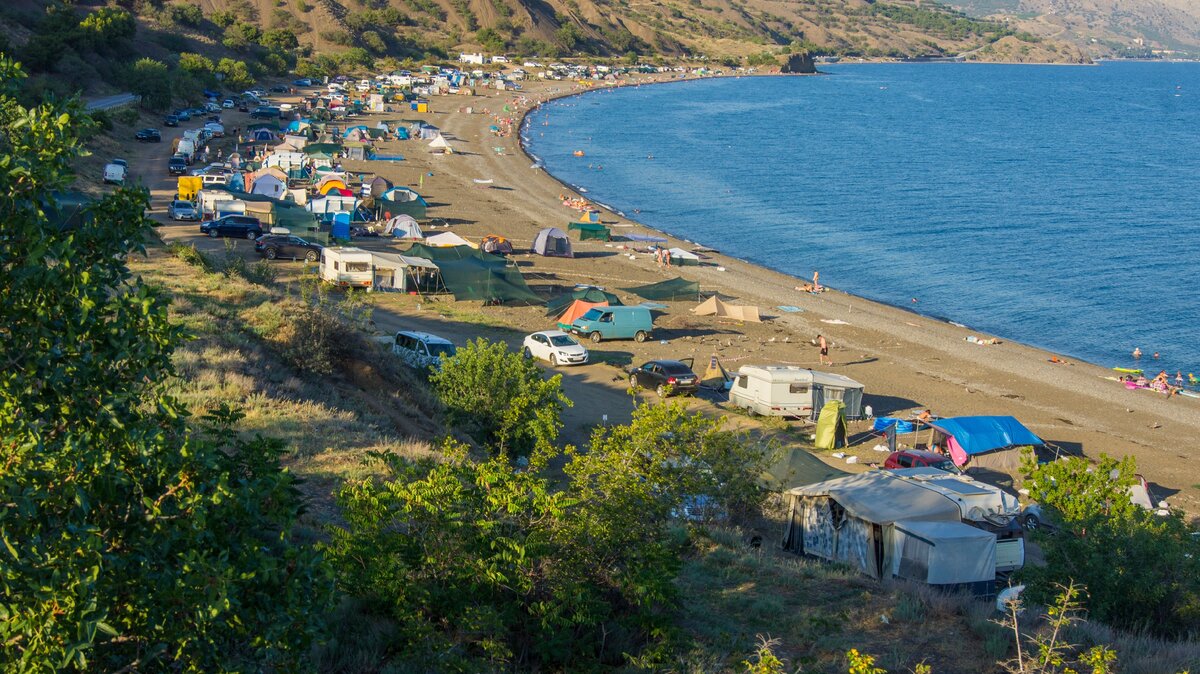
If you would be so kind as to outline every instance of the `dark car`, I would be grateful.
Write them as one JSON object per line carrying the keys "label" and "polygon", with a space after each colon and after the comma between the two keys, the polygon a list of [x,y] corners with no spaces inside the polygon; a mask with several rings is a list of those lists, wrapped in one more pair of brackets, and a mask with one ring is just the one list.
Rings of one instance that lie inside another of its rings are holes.
{"label": "dark car", "polygon": [[260,106],[250,113],[250,118],[261,119],[273,119],[280,118],[281,112],[279,108],[271,106]]}
{"label": "dark car", "polygon": [[227,215],[212,221],[201,224],[200,231],[211,237],[225,237],[244,238],[254,240],[261,236],[263,232],[259,219],[250,216],[238,215]]}
{"label": "dark car", "polygon": [[299,237],[288,235],[267,235],[257,239],[255,245],[255,251],[262,256],[270,260],[280,259],[305,260],[309,262],[315,262],[320,256],[322,246],[307,241]]}
{"label": "dark car", "polygon": [[307,78],[301,78],[293,81],[293,85],[299,87],[308,87],[313,85],[312,80]]}
{"label": "dark car", "polygon": [[273,93],[289,93],[289,87],[282,85],[276,85],[271,87],[270,87],[269,91]]}
{"label": "dark car", "polygon": [[672,360],[654,360],[632,370],[630,374],[629,382],[631,387],[638,387],[655,390],[660,397],[667,395],[667,389],[676,394],[693,394],[699,389],[699,378],[691,369],[690,364],[684,362]]}
{"label": "dark car", "polygon": [[186,157],[179,155],[171,157],[168,163],[168,171],[169,175],[180,176],[185,175],[188,170],[188,163]]}
{"label": "dark car", "polygon": [[184,109],[175,112],[174,115],[179,121],[188,121],[191,119],[191,115],[190,110]]}
{"label": "dark car", "polygon": [[178,127],[180,120],[176,115],[166,115],[163,120],[163,125],[169,127]]}
{"label": "dark car", "polygon": [[243,100],[239,101],[237,105],[237,110],[240,112],[250,112],[249,102],[243,99]]}
{"label": "dark car", "polygon": [[903,450],[891,453],[884,462],[884,468],[888,469],[929,467],[950,472],[958,472],[958,469],[950,458],[942,454],[921,450]]}
{"label": "dark car", "polygon": [[161,134],[158,129],[148,128],[137,131],[135,137],[138,142],[161,142]]}

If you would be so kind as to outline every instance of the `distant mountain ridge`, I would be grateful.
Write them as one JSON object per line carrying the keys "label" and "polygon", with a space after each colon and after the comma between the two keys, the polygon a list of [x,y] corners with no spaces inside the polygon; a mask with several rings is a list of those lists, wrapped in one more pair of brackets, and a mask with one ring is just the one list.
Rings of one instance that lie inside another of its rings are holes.
{"label": "distant mountain ridge", "polygon": [[1200,0],[952,0],[954,6],[976,17],[1003,17],[1034,33],[1070,41],[1082,47],[1093,56],[1120,55],[1137,55],[1141,52],[1188,52],[1193,57],[1200,57]]}

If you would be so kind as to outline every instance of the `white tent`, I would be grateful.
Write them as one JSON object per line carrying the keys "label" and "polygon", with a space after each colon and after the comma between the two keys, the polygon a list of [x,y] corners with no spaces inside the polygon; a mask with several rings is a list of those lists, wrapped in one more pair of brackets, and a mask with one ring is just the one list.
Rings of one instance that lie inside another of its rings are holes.
{"label": "white tent", "polygon": [[996,555],[996,536],[984,530],[958,522],[906,521],[897,521],[894,526],[892,564],[891,572],[894,576],[932,585],[951,585],[972,584],[982,580],[989,581],[995,577]]}
{"label": "white tent", "polygon": [[676,247],[669,249],[669,252],[672,264],[687,266],[693,266],[701,264],[699,256],[681,248]]}
{"label": "white tent", "polygon": [[478,246],[451,232],[443,232],[438,234],[430,236],[425,239],[425,244],[434,247],[453,247],[463,245],[469,246],[476,249]]}
{"label": "white tent", "polygon": [[437,151],[453,151],[453,149],[444,137],[440,134],[429,143],[430,148]]}
{"label": "white tent", "polygon": [[421,241],[424,236],[417,222],[412,216],[406,214],[402,214],[392,218],[386,222],[385,226],[384,233],[403,240]]}
{"label": "white tent", "polygon": [[435,263],[430,260],[391,253],[372,252],[372,261],[374,277],[373,288],[381,290],[413,291],[423,288],[436,287],[440,269]]}
{"label": "white tent", "polygon": [[281,181],[275,174],[268,172],[264,172],[254,178],[250,192],[253,194],[265,195],[274,199],[281,199],[287,191],[286,181]]}

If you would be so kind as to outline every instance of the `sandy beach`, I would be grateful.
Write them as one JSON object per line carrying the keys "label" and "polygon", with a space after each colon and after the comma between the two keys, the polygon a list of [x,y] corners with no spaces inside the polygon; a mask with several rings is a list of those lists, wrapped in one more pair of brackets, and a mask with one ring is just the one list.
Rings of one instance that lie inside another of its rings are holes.
{"label": "sandy beach", "polygon": [[[755,304],[768,319],[760,324],[736,324],[691,314],[695,302],[673,302],[657,323],[655,339],[646,343],[604,342],[593,351],[621,364],[649,359],[695,357],[698,373],[715,354],[729,370],[748,364],[792,364],[843,373],[863,383],[876,416],[927,407],[940,416],[1007,414],[1017,417],[1039,436],[1069,451],[1136,457],[1140,472],[1156,486],[1155,495],[1188,512],[1196,512],[1200,495],[1200,468],[1191,464],[1191,450],[1200,434],[1200,400],[1123,389],[1109,369],[1081,362],[1054,363],[1051,354],[999,337],[1002,343],[982,347],[965,338],[992,336],[832,290],[817,295],[796,291],[800,279],[718,254],[709,254],[704,265],[660,270],[652,255],[619,248],[637,243],[574,241],[575,259],[544,258],[527,252],[537,230],[578,219],[578,212],[562,205],[561,194],[579,196],[541,169],[521,150],[516,132],[497,138],[489,129],[499,115],[518,123],[534,104],[582,90],[571,82],[528,82],[521,93],[479,90],[476,96],[433,97],[428,114],[401,111],[372,115],[362,123],[370,125],[381,119],[423,119],[443,130],[457,152],[452,155],[432,154],[420,140],[384,143],[381,152],[403,154],[405,162],[343,162],[350,172],[376,174],[418,190],[430,202],[429,216],[447,222],[447,229],[476,242],[488,233],[509,237],[519,253],[514,256],[532,289],[554,295],[580,282],[603,286],[631,304],[642,300],[617,289],[682,276],[738,304]],[[479,303],[382,294],[376,296],[376,323],[382,332],[406,327],[426,329],[461,342],[478,335],[518,342],[521,334],[553,326],[542,307],[483,306]],[[624,375],[611,365],[594,364],[563,372],[568,394],[576,403],[566,416],[566,440],[583,443],[592,424],[627,419],[630,407]],[[161,213],[176,184],[161,171],[171,147],[166,137],[160,146],[130,148],[131,164],[154,193],[154,212]],[[168,223],[159,230],[164,238],[220,247],[201,238],[194,223]],[[601,218],[617,234],[650,232],[640,224],[606,211]],[[819,367],[817,350],[809,343],[819,332],[832,341],[833,367]],[[366,238],[355,245],[402,250],[408,245]],[[669,246],[721,248],[722,241],[686,242],[673,238]],[[227,114],[226,126],[245,125],[244,116]],[[721,412],[712,402],[696,400],[696,409]],[[798,306],[803,313],[782,313],[778,305]],[[529,134],[556,132],[553,127],[529,129]],[[877,461],[883,456],[866,450],[862,457]],[[794,270],[801,277],[810,274],[808,267]],[[738,415],[737,424],[753,423]]]}

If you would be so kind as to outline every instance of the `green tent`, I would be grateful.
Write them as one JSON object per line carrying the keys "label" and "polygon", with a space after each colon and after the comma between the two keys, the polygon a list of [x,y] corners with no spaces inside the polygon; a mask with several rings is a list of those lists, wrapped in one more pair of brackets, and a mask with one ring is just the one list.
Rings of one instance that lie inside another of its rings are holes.
{"label": "green tent", "polygon": [[807,450],[800,448],[785,448],[777,454],[772,462],[760,476],[762,483],[769,489],[776,491],[785,491],[792,488],[816,483],[844,476],[848,473],[827,464]]}
{"label": "green tent", "polygon": [[567,225],[569,230],[579,230],[579,240],[594,240],[609,241],[611,237],[611,232],[609,228],[603,225],[592,223],[572,222]]}
{"label": "green tent", "polygon": [[678,276],[677,278],[643,286],[622,289],[649,300],[663,301],[688,300],[699,301],[699,283],[692,281],[688,281]]}
{"label": "green tent", "polygon": [[303,149],[304,154],[311,157],[330,158],[337,155],[342,150],[342,145],[335,143],[312,143],[306,145]]}
{"label": "green tent", "polygon": [[617,296],[596,287],[590,286],[582,288],[578,288],[569,293],[564,294],[548,302],[547,307],[547,316],[559,315],[576,300],[580,300],[590,303],[600,303],[607,302],[609,306],[619,306],[623,304]]}
{"label": "green tent", "polygon": [[422,244],[413,244],[405,254],[430,260],[439,267],[444,284],[457,300],[479,300],[493,302],[521,302],[531,304],[544,304],[543,300],[529,288],[517,267],[504,258],[467,246],[433,247]]}
{"label": "green tent", "polygon": [[822,408],[817,421],[814,448],[822,450],[829,450],[846,445],[847,433],[847,426],[843,402],[839,400],[829,400]]}

